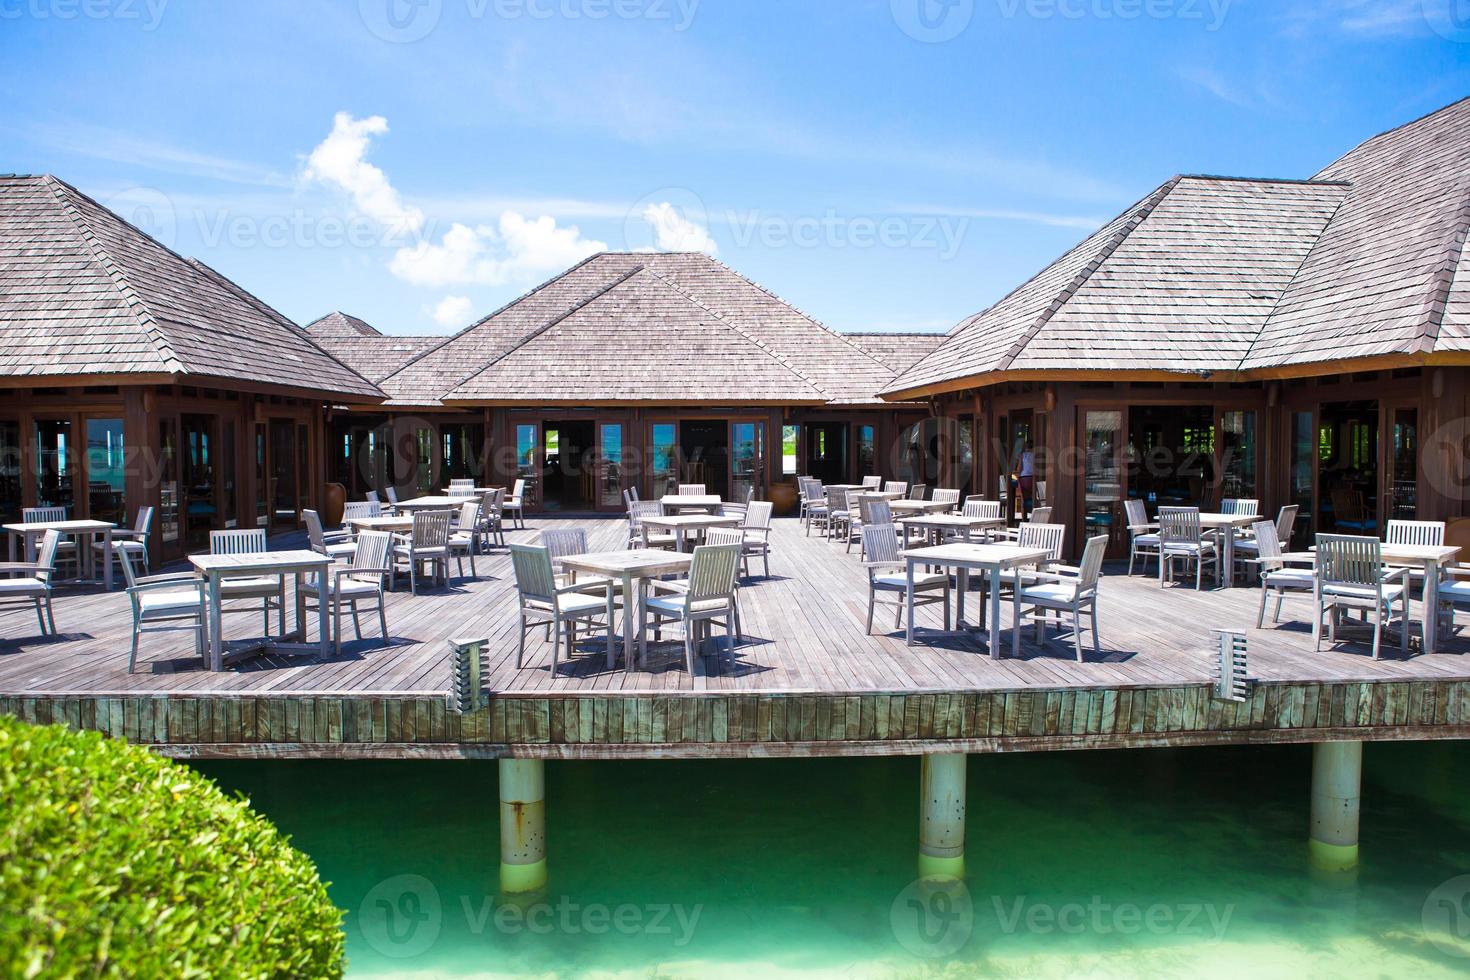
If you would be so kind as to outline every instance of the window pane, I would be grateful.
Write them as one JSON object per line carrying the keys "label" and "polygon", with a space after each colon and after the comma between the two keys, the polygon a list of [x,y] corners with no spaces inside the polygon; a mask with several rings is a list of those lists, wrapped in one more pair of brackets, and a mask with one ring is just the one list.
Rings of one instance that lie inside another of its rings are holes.
{"label": "window pane", "polygon": [[1126,522],[1122,518],[1122,483],[1118,460],[1122,442],[1122,413],[1118,411],[1090,411],[1085,414],[1084,524],[1088,536],[1108,534],[1110,551],[1126,547]]}
{"label": "window pane", "polygon": [[1396,410],[1393,419],[1392,498],[1390,503],[1392,519],[1411,520],[1416,519],[1417,507],[1417,411],[1413,408]]}
{"label": "window pane", "polygon": [[172,419],[160,420],[159,431],[160,473],[160,505],[158,519],[161,541],[166,542],[175,542],[179,539],[181,530],[181,498],[179,486],[176,428]]}
{"label": "window pane", "polygon": [[747,493],[758,491],[761,486],[761,462],[763,455],[759,434],[760,428],[754,423],[738,423],[731,426],[734,442],[732,451],[733,469],[733,486],[734,500],[743,501]]}
{"label": "window pane", "polygon": [[121,524],[127,522],[124,499],[125,479],[125,463],[123,447],[123,424],[121,419],[88,419],[86,423],[87,445],[87,472],[90,515],[92,519]]}
{"label": "window pane", "polygon": [[19,423],[14,421],[0,421],[0,521],[15,522],[21,520],[22,498],[20,435]]}
{"label": "window pane", "polygon": [[622,425],[610,423],[601,425],[600,451],[598,455],[598,480],[600,505],[606,507],[619,507],[622,502],[621,496],[623,487],[623,450]]}
{"label": "window pane", "polygon": [[72,429],[70,420],[35,420],[37,503],[41,506],[61,506],[67,508],[69,517],[74,514],[73,471],[76,464],[72,439]]}
{"label": "window pane", "polygon": [[1297,540],[1312,540],[1313,509],[1312,504],[1314,465],[1314,428],[1312,412],[1297,412],[1292,415],[1292,428],[1290,474],[1290,500],[1300,508],[1295,526]]}
{"label": "window pane", "polygon": [[1223,413],[1222,420],[1223,445],[1222,452],[1222,498],[1257,498],[1256,459],[1256,413],[1251,411],[1232,411]]}
{"label": "window pane", "polygon": [[677,426],[672,423],[661,423],[652,425],[652,449],[653,497],[676,494],[678,481],[677,464]]}
{"label": "window pane", "polygon": [[793,475],[797,473],[797,452],[798,430],[795,426],[786,425],[782,427],[782,474],[787,475]]}
{"label": "window pane", "polygon": [[858,453],[857,457],[858,477],[878,475],[876,452],[875,427],[871,425],[860,425],[858,429]]}

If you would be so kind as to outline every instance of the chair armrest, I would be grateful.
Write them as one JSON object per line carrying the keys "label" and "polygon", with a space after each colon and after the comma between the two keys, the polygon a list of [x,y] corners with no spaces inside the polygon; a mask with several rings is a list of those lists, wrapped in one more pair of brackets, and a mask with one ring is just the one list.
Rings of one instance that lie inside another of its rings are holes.
{"label": "chair armrest", "polygon": [[147,532],[134,529],[128,529],[119,528],[111,530],[111,537],[114,539],[120,539],[124,538],[133,539],[146,539]]}
{"label": "chair armrest", "polygon": [[[575,593],[585,594],[592,588],[597,587],[598,582],[584,580],[583,582],[577,583],[573,582],[563,586],[556,587],[554,591],[554,595],[561,595]],[[603,585],[610,587],[613,581],[609,580]]]}
{"label": "chair armrest", "polygon": [[1442,566],[1440,570],[1442,575],[1446,577],[1470,577],[1470,565],[1457,564],[1455,565]]}
{"label": "chair armrest", "polygon": [[0,562],[0,573],[29,572],[39,573],[53,571],[50,567],[41,565],[37,563],[13,562]]}
{"label": "chair armrest", "polygon": [[1399,567],[1386,571],[1382,577],[1382,582],[1387,583],[1397,580],[1401,580],[1407,584],[1412,568],[1407,567]]}
{"label": "chair armrest", "polygon": [[203,580],[186,574],[182,576],[176,575],[169,575],[151,576],[145,580],[138,580],[135,585],[128,588],[127,592],[131,595],[143,592],[170,589],[174,590],[191,589],[197,591],[202,599],[204,596],[207,583]]}
{"label": "chair armrest", "polygon": [[861,563],[864,567],[875,570],[881,568],[887,568],[891,567],[904,568],[908,564],[904,561],[865,561]]}
{"label": "chair armrest", "polygon": [[650,587],[652,591],[664,591],[677,594],[687,593],[688,589],[688,584],[686,580],[666,580],[650,579]]}
{"label": "chair armrest", "polygon": [[134,579],[137,585],[147,585],[173,583],[188,581],[207,582],[207,579],[202,578],[192,572],[178,572],[176,573],[162,573]]}
{"label": "chair armrest", "polygon": [[1157,523],[1144,523],[1146,524],[1128,525],[1127,530],[1131,532],[1147,532],[1153,530],[1157,530],[1159,526]]}
{"label": "chair armrest", "polygon": [[1044,572],[1036,572],[1032,574],[1054,578],[1073,578],[1080,577],[1081,573],[1081,568],[1077,566],[1073,566],[1059,563],[1049,563],[1049,570]]}

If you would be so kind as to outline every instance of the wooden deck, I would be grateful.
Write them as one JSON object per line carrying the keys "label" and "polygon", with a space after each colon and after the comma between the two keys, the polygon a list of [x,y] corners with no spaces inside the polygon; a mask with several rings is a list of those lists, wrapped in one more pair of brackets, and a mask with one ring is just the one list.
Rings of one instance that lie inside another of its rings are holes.
{"label": "wooden deck", "polygon": [[[390,645],[378,641],[376,616],[363,615],[364,641],[348,640],[340,657],[258,658],[221,674],[203,670],[187,633],[145,634],[137,674],[126,673],[131,620],[123,593],[62,592],[55,605],[60,637],[40,639],[31,610],[6,606],[0,613],[0,709],[38,720],[60,719],[163,745],[180,754],[353,754],[452,754],[527,751],[553,755],[680,747],[689,754],[790,751],[914,751],[941,739],[972,750],[1059,747],[1069,739],[1102,745],[1295,737],[1339,737],[1356,727],[1376,730],[1365,737],[1464,737],[1470,718],[1470,636],[1445,638],[1440,653],[1400,656],[1394,645],[1375,663],[1366,643],[1350,642],[1316,654],[1305,620],[1307,600],[1288,600],[1280,627],[1253,630],[1258,593],[1252,588],[1198,592],[1113,568],[1104,580],[1100,609],[1102,652],[1077,663],[1068,642],[1033,643],[1027,628],[1020,659],[1009,655],[1009,608],[1003,614],[1006,659],[992,660],[974,639],[924,635],[921,645],[906,646],[890,607],[880,607],[875,636],[865,636],[866,574],[853,553],[778,519],[769,579],[756,574],[740,592],[745,635],[732,666],[723,656],[707,656],[691,678],[675,642],[652,648],[645,670],[607,669],[602,642],[590,640],[554,678],[540,630],[529,635],[526,667],[515,667],[516,621],[508,558],[503,550],[478,560],[479,577],[411,596],[404,583],[389,599]],[[1247,628],[1255,693],[1245,704],[1214,701],[1208,692],[1213,627]],[[490,707],[460,717],[444,708],[451,675],[449,637],[487,637],[482,676]],[[595,550],[620,546],[623,522],[540,518],[510,540],[534,541],[539,527],[583,525]],[[227,637],[259,631],[259,612],[225,615]],[[919,624],[938,628],[938,607],[919,609]]]}

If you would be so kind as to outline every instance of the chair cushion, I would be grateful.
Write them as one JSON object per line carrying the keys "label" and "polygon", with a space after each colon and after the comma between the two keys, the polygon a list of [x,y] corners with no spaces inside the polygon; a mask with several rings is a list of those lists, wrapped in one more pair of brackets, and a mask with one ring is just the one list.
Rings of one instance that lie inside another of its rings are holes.
{"label": "chair cushion", "polygon": [[412,550],[408,544],[394,545],[393,552],[395,556],[406,558],[412,556],[421,560],[425,559],[440,558],[447,556],[447,548],[443,546],[421,547]]}
{"label": "chair cushion", "polygon": [[[141,553],[145,548],[144,542],[134,540],[126,540],[114,539],[112,543],[113,550],[116,552],[126,551],[136,553]],[[105,549],[104,543],[100,541],[95,541],[92,546],[93,550],[99,553],[103,552]]]}
{"label": "chair cushion", "polygon": [[[681,595],[671,595],[667,596],[652,596],[646,602],[646,607],[663,615],[678,617],[683,616],[686,599]],[[727,602],[723,599],[706,599],[695,601],[692,605],[692,611],[696,613],[721,612],[728,610]]]}
{"label": "chair cushion", "polygon": [[20,594],[43,593],[48,591],[48,586],[36,577],[6,577],[0,579],[0,594]]}
{"label": "chair cushion", "polygon": [[[605,596],[596,596],[577,593],[568,593],[560,596],[557,600],[563,615],[582,615],[606,611],[607,601]],[[552,605],[548,602],[540,600],[531,600],[524,604],[530,607],[548,612],[552,611]]]}
{"label": "chair cushion", "polygon": [[[1373,587],[1341,584],[1324,584],[1323,589],[1324,596],[1352,599],[1371,602],[1375,599],[1376,591]],[[1386,602],[1396,602],[1405,590],[1405,586],[1395,584],[1383,586],[1383,597]]]}
{"label": "chair cushion", "polygon": [[227,578],[220,581],[220,596],[227,598],[244,594],[257,597],[264,594],[269,594],[273,595],[284,586],[281,578],[273,576],[256,576],[252,577]]}
{"label": "chair cushion", "polygon": [[1441,601],[1470,604],[1470,581],[1457,580],[1441,582],[1438,588],[1438,594]]}
{"label": "chair cushion", "polygon": [[1134,536],[1131,540],[1133,546],[1148,547],[1157,548],[1160,542],[1160,538],[1158,533],[1145,533]]}
{"label": "chair cushion", "polygon": [[[941,587],[949,583],[949,577],[947,573],[920,573],[916,572],[914,576],[915,589]],[[907,577],[905,573],[890,573],[880,574],[874,577],[874,584],[881,588],[907,590]]]}
{"label": "chair cushion", "polygon": [[1048,582],[1022,587],[1020,597],[1022,602],[1045,602],[1065,604],[1070,604],[1073,600],[1076,593],[1076,585],[1072,583]]}
{"label": "chair cushion", "polygon": [[347,557],[355,554],[357,547],[356,543],[341,543],[339,544],[327,544],[325,547],[326,554],[331,557]]}
{"label": "chair cushion", "polygon": [[198,592],[191,590],[181,590],[177,591],[161,590],[143,592],[138,595],[139,608],[144,617],[151,616],[194,612],[198,612],[200,607],[200,598]]}
{"label": "chair cushion", "polygon": [[1314,573],[1311,569],[1303,567],[1299,568],[1286,567],[1268,572],[1264,578],[1267,585],[1282,588],[1288,588],[1311,589],[1314,584]]}
{"label": "chair cushion", "polygon": [[[377,579],[360,579],[348,576],[338,580],[334,576],[328,579],[327,591],[329,595],[339,594],[345,596],[361,596],[376,595],[379,591],[379,583]],[[315,580],[309,580],[303,584],[302,588],[304,592],[315,595],[319,591]]]}

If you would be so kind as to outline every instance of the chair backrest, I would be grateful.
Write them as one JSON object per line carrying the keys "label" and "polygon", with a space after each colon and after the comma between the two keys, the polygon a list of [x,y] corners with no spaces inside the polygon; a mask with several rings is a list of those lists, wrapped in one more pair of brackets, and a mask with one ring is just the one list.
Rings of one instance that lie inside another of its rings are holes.
{"label": "chair backrest", "polygon": [[478,525],[481,503],[479,499],[470,499],[461,505],[458,512],[458,522],[454,530],[461,531],[473,531]]}
{"label": "chair backrest", "polygon": [[1299,513],[1299,505],[1295,504],[1282,506],[1276,521],[1275,530],[1278,542],[1285,546],[1289,546],[1293,536],[1295,524]]}
{"label": "chair backrest", "polygon": [[931,496],[932,501],[936,503],[945,503],[952,507],[959,504],[961,491],[957,489],[940,489],[936,488],[933,492]]}
{"label": "chair backrest", "polygon": [[1108,542],[1108,535],[1097,535],[1088,539],[1079,565],[1078,588],[1079,595],[1094,591],[1098,584]]}
{"label": "chair backrest", "polygon": [[134,529],[146,538],[150,531],[155,509],[152,505],[146,505],[139,508],[135,516],[135,522]]}
{"label": "chair backrest", "polygon": [[60,533],[54,529],[49,529],[43,533],[36,555],[36,563],[42,570],[37,573],[37,577],[49,583],[54,567],[55,556],[60,542]]}
{"label": "chair backrest", "polygon": [[1324,583],[1379,586],[1383,573],[1381,544],[1377,537],[1328,534],[1323,533],[1316,536],[1316,566]]}
{"label": "chair backrest", "polygon": [[413,516],[412,548],[417,549],[447,546],[450,535],[450,527],[454,512],[449,510],[418,510]]}
{"label": "chair backrest", "polygon": [[1202,537],[1199,508],[1187,507],[1161,507],[1159,511],[1159,531],[1161,544],[1200,544]]}
{"label": "chair backrest", "polygon": [[629,487],[628,491],[632,501],[638,501],[640,497],[639,491],[636,485]]}
{"label": "chair backrest", "polygon": [[1019,525],[1017,543],[1019,547],[1044,548],[1050,552],[1049,560],[1053,562],[1060,561],[1065,532],[1065,525],[1030,522]]}
{"label": "chair backrest", "polygon": [[741,546],[744,542],[744,532],[738,528],[711,528],[706,531],[704,539],[707,545],[734,545]]}
{"label": "chair backrest", "polygon": [[1387,543],[1394,544],[1439,546],[1444,544],[1445,523],[1438,521],[1422,521],[1390,520],[1387,525],[1386,534]]}
{"label": "chair backrest", "polygon": [[318,513],[311,509],[304,509],[302,513],[306,525],[311,549],[323,553],[325,549],[325,543],[323,527]]}
{"label": "chair backrest", "polygon": [[376,490],[368,490],[366,496],[366,500],[370,503],[379,505],[381,508],[381,500],[379,494]]}
{"label": "chair backrest", "polygon": [[1138,527],[1148,524],[1146,505],[1142,499],[1134,498],[1124,499],[1125,514],[1127,523],[1130,527]]}
{"label": "chair backrest", "polygon": [[923,500],[927,487],[925,484],[916,484],[910,488],[908,495],[909,499],[918,500]]}
{"label": "chair backrest", "polygon": [[868,517],[864,518],[863,523],[884,524],[893,525],[893,517],[890,501],[881,498],[870,501],[868,511]]}
{"label": "chair backrest", "polygon": [[971,497],[966,501],[961,513],[966,517],[990,519],[1000,519],[1002,510],[1002,505],[1000,501],[994,501]]}
{"label": "chair backrest", "polygon": [[677,484],[677,495],[682,496],[702,496],[706,495],[706,484]]}
{"label": "chair backrest", "polygon": [[210,552],[217,555],[261,553],[268,551],[266,531],[262,528],[245,529],[211,530],[210,535]]}
{"label": "chair backrest", "polygon": [[23,508],[22,519],[24,523],[33,523],[63,521],[67,520],[66,508],[61,506],[48,506],[44,507],[33,507]]}
{"label": "chair backrest", "polygon": [[909,484],[904,481],[887,481],[883,486],[883,491],[889,493],[894,493],[903,494],[907,492]]}
{"label": "chair backrest", "polygon": [[480,510],[477,518],[482,522],[488,520],[492,521],[501,517],[501,496],[504,491],[500,489],[488,490],[480,496]]}
{"label": "chair backrest", "polygon": [[770,528],[773,511],[773,503],[769,501],[754,501],[747,507],[745,522],[745,528]]}
{"label": "chair backrest", "polygon": [[1329,495],[1332,505],[1335,519],[1342,520],[1360,520],[1364,517],[1365,506],[1363,494],[1359,491],[1347,488],[1338,488],[1330,491]]}
{"label": "chair backrest", "polygon": [[1277,525],[1271,522],[1263,521],[1251,525],[1257,547],[1257,557],[1263,561],[1263,568],[1274,567],[1280,562],[1273,562],[1272,559],[1279,559],[1282,553],[1281,541],[1277,532]]}
{"label": "chair backrest", "polygon": [[586,531],[582,528],[544,529],[540,534],[540,540],[554,563],[565,557],[575,555],[586,554],[588,550]]}
{"label": "chair backrest", "polygon": [[862,487],[869,489],[881,489],[883,483],[881,476],[875,475],[870,475],[862,477]]}
{"label": "chair backrest", "polygon": [[469,479],[461,478],[450,479],[448,485],[451,490],[459,488],[472,488],[475,481],[471,478]]}
{"label": "chair backrest", "polygon": [[1259,500],[1246,498],[1226,498],[1221,501],[1221,513],[1230,515],[1243,516],[1259,516]]}
{"label": "chair backrest", "polygon": [[381,516],[381,504],[375,501],[357,501],[344,503],[343,524],[348,524],[352,519],[359,518],[377,517]]}
{"label": "chair backrest", "polygon": [[863,552],[869,562],[895,562],[899,560],[900,548],[898,535],[895,525],[891,523],[872,523],[864,524],[862,531]]}
{"label": "chair backrest", "polygon": [[636,499],[636,496],[632,488],[623,489],[622,495],[625,503],[625,509],[631,511],[633,503]]}
{"label": "chair backrest", "polygon": [[386,495],[389,502],[395,506],[398,502],[398,496],[395,487],[391,485],[385,488]]}
{"label": "chair backrest", "polygon": [[661,505],[656,501],[635,501],[631,504],[628,516],[633,531],[636,532],[642,528],[642,518],[646,516],[657,516],[661,514]]}
{"label": "chair backrest", "polygon": [[514,481],[511,496],[518,501],[523,500],[525,492],[526,480],[519,478]]}
{"label": "chair backrest", "polygon": [[373,570],[387,569],[388,565],[388,554],[391,548],[392,538],[391,533],[380,531],[363,531],[357,537],[357,546],[351,564],[354,569]]}
{"label": "chair backrest", "polygon": [[846,489],[831,487],[826,487],[825,492],[829,509],[835,518],[838,512],[848,509]]}
{"label": "chair backrest", "polygon": [[1035,523],[1042,524],[1050,523],[1054,509],[1050,506],[1040,506],[1033,508],[1030,520]]}
{"label": "chair backrest", "polygon": [[692,555],[685,604],[690,604],[703,600],[730,596],[734,592],[741,554],[741,547],[738,543],[722,545],[702,545],[695,548]]}
{"label": "chair backrest", "polygon": [[512,544],[510,550],[517,590],[522,600],[531,599],[554,602],[555,578],[550,551],[544,546]]}

